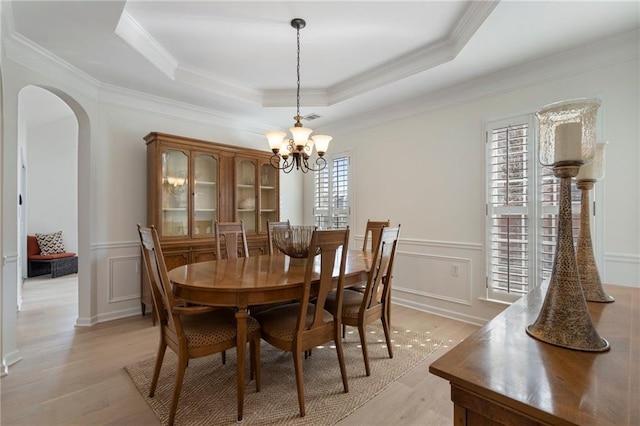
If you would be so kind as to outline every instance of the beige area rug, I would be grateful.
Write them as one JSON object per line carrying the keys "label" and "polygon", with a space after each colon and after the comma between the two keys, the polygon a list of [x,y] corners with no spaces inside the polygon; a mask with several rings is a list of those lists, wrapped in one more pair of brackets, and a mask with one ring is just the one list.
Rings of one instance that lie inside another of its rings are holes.
{"label": "beige area rug", "polygon": [[[336,352],[333,346],[318,347],[312,351],[312,355],[303,361],[306,417],[300,418],[292,356],[262,341],[261,349],[262,371],[262,388],[260,392],[255,392],[255,382],[247,382],[245,389],[244,416],[243,425],[332,425],[350,414],[410,370],[443,343],[426,334],[403,330],[392,329],[394,359],[389,359],[381,326],[368,326],[368,345],[372,376],[365,376],[364,366],[357,329],[348,327],[344,347],[349,386],[349,392],[344,394]],[[222,366],[219,354],[191,360],[186,372],[175,421],[176,425],[236,425],[237,406],[235,349],[227,352],[227,362]],[[176,358],[172,351],[168,350],[164,360],[156,393],[152,399],[147,396],[153,371],[154,359],[145,360],[125,367],[139,391],[162,424],[166,424],[173,390]]]}

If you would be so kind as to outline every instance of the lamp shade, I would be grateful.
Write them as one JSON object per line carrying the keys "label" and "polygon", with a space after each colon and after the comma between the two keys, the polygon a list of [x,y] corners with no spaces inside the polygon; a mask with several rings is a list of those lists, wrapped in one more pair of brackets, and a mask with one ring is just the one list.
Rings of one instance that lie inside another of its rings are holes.
{"label": "lamp shade", "polygon": [[296,147],[300,148],[304,147],[307,143],[309,136],[313,130],[309,128],[303,127],[293,127],[289,129],[292,135]]}
{"label": "lamp shade", "polygon": [[575,180],[589,180],[598,181],[604,179],[605,169],[605,162],[607,142],[596,143],[595,155],[593,161],[580,167],[580,170]]}
{"label": "lamp shade", "polygon": [[327,151],[329,144],[332,139],[332,137],[327,135],[315,135],[313,137],[318,155],[322,156]]}
{"label": "lamp shade", "polygon": [[601,102],[597,99],[575,99],[551,104],[540,109],[536,112],[539,128],[539,155],[540,163],[544,166],[552,166],[557,163],[568,162],[579,162],[583,164],[592,161],[595,151],[596,115]]}
{"label": "lamp shade", "polygon": [[286,135],[286,133],[282,131],[269,131],[265,133],[266,138],[267,137],[270,148],[274,153],[278,152],[281,146]]}

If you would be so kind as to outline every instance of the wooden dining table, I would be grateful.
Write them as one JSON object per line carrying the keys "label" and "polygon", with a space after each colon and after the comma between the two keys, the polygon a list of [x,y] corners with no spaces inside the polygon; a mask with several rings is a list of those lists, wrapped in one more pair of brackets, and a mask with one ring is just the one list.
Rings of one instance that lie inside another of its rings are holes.
{"label": "wooden dining table", "polygon": [[[306,268],[306,259],[293,259],[280,253],[270,255],[264,255],[245,258],[200,262],[180,266],[168,272],[176,296],[188,302],[205,305],[236,308],[237,326],[237,387],[238,421],[242,421],[243,415],[246,346],[247,340],[247,319],[252,305],[260,305],[293,300],[300,297]],[[345,288],[354,285],[365,279],[370,266],[371,253],[358,250],[349,250],[345,270]],[[317,284],[320,270],[319,257],[315,257],[314,265],[315,275],[311,284]],[[339,271],[337,267],[333,273],[337,280]]]}

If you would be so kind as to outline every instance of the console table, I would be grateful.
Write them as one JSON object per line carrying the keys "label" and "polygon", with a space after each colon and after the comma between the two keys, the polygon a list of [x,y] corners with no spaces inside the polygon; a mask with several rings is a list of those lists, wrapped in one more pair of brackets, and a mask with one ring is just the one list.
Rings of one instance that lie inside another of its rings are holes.
{"label": "console table", "polygon": [[451,386],[451,398],[454,403],[454,425],[635,425],[640,425],[640,288],[606,285],[606,291],[616,299],[614,303],[588,303],[593,322],[601,336],[609,341],[612,350],[602,353],[592,353],[565,349],[539,341],[526,334],[525,327],[535,321],[544,298],[545,288],[537,288],[512,305],[482,328],[430,365],[428,371],[449,381]]}

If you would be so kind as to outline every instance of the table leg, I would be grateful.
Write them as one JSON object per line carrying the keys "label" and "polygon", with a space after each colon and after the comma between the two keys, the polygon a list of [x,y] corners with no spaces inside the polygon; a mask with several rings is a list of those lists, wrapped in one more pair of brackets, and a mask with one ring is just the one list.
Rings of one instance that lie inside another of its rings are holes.
{"label": "table leg", "polygon": [[237,329],[237,346],[236,350],[237,354],[237,402],[238,410],[237,417],[238,421],[242,421],[243,417],[244,387],[245,364],[247,336],[247,322],[248,314],[246,306],[245,308],[238,308],[236,313]]}

